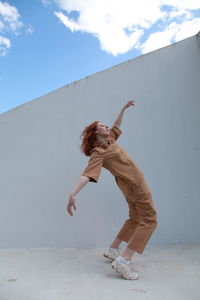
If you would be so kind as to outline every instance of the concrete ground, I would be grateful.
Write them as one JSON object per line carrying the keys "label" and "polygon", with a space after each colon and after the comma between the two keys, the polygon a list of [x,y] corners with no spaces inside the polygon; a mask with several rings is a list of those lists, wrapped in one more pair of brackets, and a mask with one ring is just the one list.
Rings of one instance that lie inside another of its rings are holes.
{"label": "concrete ground", "polygon": [[131,299],[144,300],[200,300],[200,244],[173,244],[160,247],[146,249],[143,255],[135,254],[135,268],[139,273],[140,279],[135,281],[125,280],[120,277],[111,267],[111,263],[102,256],[104,249],[86,249],[52,248],[0,249],[0,300],[83,300],[87,299],[116,300],[127,300]]}

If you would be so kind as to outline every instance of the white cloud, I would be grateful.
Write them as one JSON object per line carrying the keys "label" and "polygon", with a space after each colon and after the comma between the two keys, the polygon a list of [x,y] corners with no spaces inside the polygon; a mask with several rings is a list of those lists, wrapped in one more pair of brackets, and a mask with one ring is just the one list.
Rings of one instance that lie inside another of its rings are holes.
{"label": "white cloud", "polygon": [[[4,35],[8,35],[8,33],[11,33],[17,35],[19,34],[21,29],[24,28],[24,24],[22,23],[20,15],[16,7],[10,5],[9,3],[0,1],[0,33],[3,35],[0,35],[0,55],[5,56],[11,45],[10,39]],[[30,34],[33,32],[33,28],[29,25],[25,30],[26,34]]]}
{"label": "white cloud", "polygon": [[72,20],[71,20],[61,12],[55,12],[55,14],[61,21],[61,22],[73,32],[74,31],[81,30],[81,26]]}
{"label": "white cloud", "polygon": [[15,34],[19,31],[17,30],[23,26],[23,24],[20,19],[20,15],[18,11],[15,7],[10,5],[6,2],[0,2],[0,11],[1,25],[4,25],[0,27],[2,32],[3,30],[8,30],[15,33]]}
{"label": "white cloud", "polygon": [[177,30],[176,26],[178,25],[175,23],[171,23],[169,27],[168,27],[163,31],[152,33],[148,38],[143,44],[137,46],[141,51],[142,53],[146,53],[166,46],[170,44],[175,36],[175,31],[173,30]]}
{"label": "white cloud", "polygon": [[197,18],[192,20],[184,22],[183,23],[179,25],[177,32],[176,30],[175,41],[181,40],[190,36],[191,36],[191,32],[195,33],[194,34],[199,32],[200,28],[200,18]]}
{"label": "white cloud", "polygon": [[2,31],[4,26],[3,22],[0,20],[0,31]]}
{"label": "white cloud", "polygon": [[[190,35],[197,33],[195,28],[191,24],[198,24],[199,19],[194,19],[192,10],[200,9],[200,1],[196,0],[107,0],[40,0],[47,5],[50,2],[57,4],[58,9],[55,14],[63,24],[73,32],[80,31],[90,33],[100,40],[101,48],[111,54],[116,55],[127,52],[134,47],[142,51],[149,51],[152,47],[153,42],[162,47],[170,43],[174,39],[184,38]],[[149,32],[152,33],[142,45],[141,38],[144,39]],[[178,30],[176,34],[173,34],[172,29],[176,27],[172,24],[177,24]],[[78,12],[78,16],[74,17],[72,15],[74,11]],[[159,22],[159,28],[156,29],[156,22]],[[157,37],[161,38],[161,41],[157,42]],[[164,9],[164,7],[168,6],[168,9]]]}
{"label": "white cloud", "polygon": [[179,11],[179,9],[192,10],[196,10],[200,8],[200,4],[199,0],[162,0],[158,2],[162,3],[160,4],[168,5],[172,6],[178,9]]}
{"label": "white cloud", "polygon": [[51,0],[41,0],[42,3],[46,6],[51,4]]}
{"label": "white cloud", "polygon": [[152,33],[144,43],[138,46],[142,53],[147,53],[166,46],[170,45],[171,43],[179,41],[183,39],[191,36],[191,32],[194,34],[198,33],[198,32],[200,28],[200,17],[199,19],[189,20],[191,21],[186,21],[180,24],[178,24],[174,22],[167,26],[164,31],[163,31]]}
{"label": "white cloud", "polygon": [[11,44],[9,39],[4,37],[0,36],[0,55],[5,56],[7,52],[8,49],[10,48]]}
{"label": "white cloud", "polygon": [[33,34],[34,30],[34,28],[30,25],[28,26],[27,27],[25,30],[26,35],[30,35]]}

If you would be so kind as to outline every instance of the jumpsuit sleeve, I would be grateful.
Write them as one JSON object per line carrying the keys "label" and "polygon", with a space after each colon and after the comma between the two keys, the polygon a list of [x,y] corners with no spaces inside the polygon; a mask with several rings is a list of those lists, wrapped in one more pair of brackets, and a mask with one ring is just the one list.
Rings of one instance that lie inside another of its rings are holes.
{"label": "jumpsuit sleeve", "polygon": [[88,166],[86,167],[81,175],[81,176],[85,176],[90,178],[89,182],[93,182],[97,183],[100,175],[101,170],[103,163],[103,158],[101,154],[97,151],[92,151],[88,164]]}
{"label": "jumpsuit sleeve", "polygon": [[117,140],[120,135],[122,132],[122,131],[117,125],[113,125],[110,130],[111,137],[115,140]]}

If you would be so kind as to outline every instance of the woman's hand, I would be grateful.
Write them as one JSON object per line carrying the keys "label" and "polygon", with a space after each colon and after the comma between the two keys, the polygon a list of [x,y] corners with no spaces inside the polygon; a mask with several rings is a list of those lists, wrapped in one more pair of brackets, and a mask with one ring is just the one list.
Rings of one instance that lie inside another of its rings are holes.
{"label": "woman's hand", "polygon": [[72,215],[73,217],[73,212],[72,207],[75,211],[76,210],[75,197],[74,198],[73,194],[70,194],[67,207],[67,211],[71,217]]}
{"label": "woman's hand", "polygon": [[123,109],[125,109],[131,106],[134,106],[135,105],[135,101],[131,100],[129,101],[124,105]]}

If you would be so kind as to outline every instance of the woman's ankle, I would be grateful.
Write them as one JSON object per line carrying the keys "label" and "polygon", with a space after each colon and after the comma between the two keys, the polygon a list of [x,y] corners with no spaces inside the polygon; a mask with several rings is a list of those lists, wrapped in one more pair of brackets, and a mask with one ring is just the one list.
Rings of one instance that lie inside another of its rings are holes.
{"label": "woman's ankle", "polygon": [[132,257],[123,255],[124,254],[121,254],[122,258],[124,258],[127,262],[131,261]]}
{"label": "woman's ankle", "polygon": [[126,248],[122,254],[121,255],[125,260],[130,261],[131,261],[133,256],[135,252],[135,251],[129,248]]}

